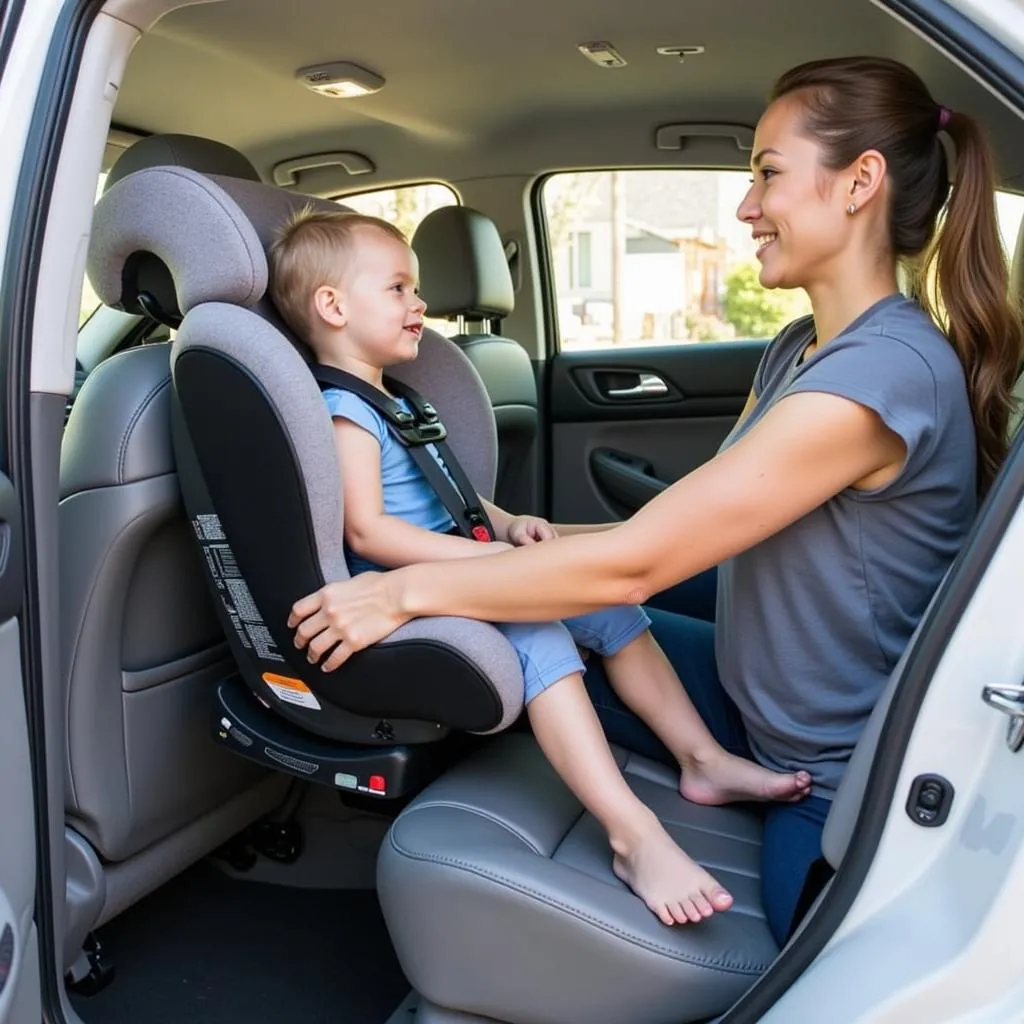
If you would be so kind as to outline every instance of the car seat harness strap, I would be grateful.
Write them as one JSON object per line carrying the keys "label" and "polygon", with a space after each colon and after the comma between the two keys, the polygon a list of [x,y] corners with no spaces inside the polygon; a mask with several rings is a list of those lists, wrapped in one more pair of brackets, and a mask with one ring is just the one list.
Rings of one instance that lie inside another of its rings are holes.
{"label": "car seat harness strap", "polygon": [[[412,388],[389,377],[384,377],[383,384],[391,394],[386,394],[359,377],[334,367],[313,363],[310,368],[321,389],[336,388],[353,393],[372,407],[384,418],[392,435],[404,446],[451,516],[462,536],[481,542],[492,542],[495,538],[494,531],[471,483],[446,442],[447,431],[433,406]],[[433,445],[447,470],[447,474],[426,446]],[[411,412],[392,396],[405,400]]]}

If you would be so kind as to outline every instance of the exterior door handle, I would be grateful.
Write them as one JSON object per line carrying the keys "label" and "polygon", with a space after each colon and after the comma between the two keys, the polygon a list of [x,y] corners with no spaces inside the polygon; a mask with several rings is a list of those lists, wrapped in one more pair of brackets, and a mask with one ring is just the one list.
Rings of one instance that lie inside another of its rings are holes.
{"label": "exterior door handle", "polygon": [[612,388],[606,391],[606,397],[622,400],[627,400],[641,398],[662,397],[668,394],[669,389],[667,384],[659,375],[652,373],[640,373],[638,377],[638,384],[625,388]]}
{"label": "exterior door handle", "polygon": [[982,698],[989,706],[1007,715],[1010,719],[1007,731],[1006,742],[1009,749],[1016,754],[1024,744],[1024,686],[1004,686],[996,685],[983,687]]}

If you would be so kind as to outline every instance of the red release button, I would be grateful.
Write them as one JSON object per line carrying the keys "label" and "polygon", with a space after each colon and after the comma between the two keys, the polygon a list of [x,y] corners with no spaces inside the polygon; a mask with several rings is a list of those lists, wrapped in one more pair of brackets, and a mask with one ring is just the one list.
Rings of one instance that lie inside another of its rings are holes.
{"label": "red release button", "polygon": [[489,531],[485,525],[476,525],[472,527],[472,534],[475,540],[479,542],[491,542],[491,536]]}
{"label": "red release button", "polygon": [[379,774],[377,775],[371,775],[368,781],[368,787],[371,791],[383,793],[386,791],[386,780],[384,776]]}

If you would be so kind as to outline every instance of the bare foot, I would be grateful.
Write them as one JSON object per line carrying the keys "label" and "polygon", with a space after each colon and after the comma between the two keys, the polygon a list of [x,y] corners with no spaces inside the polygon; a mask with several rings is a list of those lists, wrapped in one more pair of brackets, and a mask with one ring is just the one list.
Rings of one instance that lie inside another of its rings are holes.
{"label": "bare foot", "polygon": [[732,906],[733,898],[714,878],[682,851],[655,819],[648,831],[632,843],[613,842],[614,849],[613,870],[664,924],[668,925],[700,922],[717,911],[726,911]]}
{"label": "bare foot", "polygon": [[792,774],[783,774],[772,771],[752,761],[721,750],[713,758],[693,762],[684,768],[680,786],[681,794],[693,803],[715,805],[746,800],[796,802],[805,798],[810,792],[812,780],[808,772],[802,771]]}

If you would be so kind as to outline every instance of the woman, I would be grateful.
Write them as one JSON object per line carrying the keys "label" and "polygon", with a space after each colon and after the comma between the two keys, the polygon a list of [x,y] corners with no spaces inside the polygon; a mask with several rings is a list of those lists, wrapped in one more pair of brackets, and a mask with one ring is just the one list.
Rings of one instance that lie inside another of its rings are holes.
{"label": "woman", "polygon": [[[553,620],[612,605],[638,603],[671,585],[719,566],[715,624],[656,612],[654,631],[712,732],[723,745],[780,772],[808,771],[815,783],[810,798],[766,808],[761,883],[769,925],[780,943],[786,938],[809,866],[820,856],[821,830],[836,787],[868,716],[1005,456],[1012,383],[1022,354],[1020,325],[1007,297],[1007,271],[997,231],[990,155],[976,122],[936,104],[914,71],[886,59],[852,58],[804,64],[781,76],[755,134],[752,184],[737,213],[758,242],[763,286],[806,289],[814,314],[790,325],[767,348],[746,407],[718,455],[654,499],[630,520],[604,532],[582,534],[560,527],[560,539],[483,559],[419,566],[330,585],[296,603],[289,621],[309,658],[329,670],[417,615],[457,615],[492,621]],[[587,681],[612,741],[648,750],[654,741],[610,695],[596,668]],[[897,265],[912,260],[914,301],[898,292]],[[684,696],[667,690],[657,697],[662,719],[670,722]],[[956,149],[956,171],[951,191],[944,135]]]}

